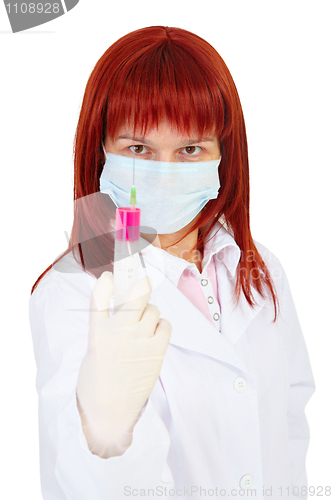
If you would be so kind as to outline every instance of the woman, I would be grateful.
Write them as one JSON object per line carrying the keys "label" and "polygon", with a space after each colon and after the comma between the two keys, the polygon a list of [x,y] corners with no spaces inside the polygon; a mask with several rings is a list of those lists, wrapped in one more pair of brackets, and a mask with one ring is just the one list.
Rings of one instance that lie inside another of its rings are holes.
{"label": "woman", "polygon": [[[245,124],[236,87],[222,58],[205,40],[183,29],[155,26],[134,31],[115,42],[98,61],[87,83],[76,133],[74,185],[75,213],[69,248],[35,283],[30,301],[30,318],[38,372],[41,472],[42,491],[44,499],[118,499],[130,496],[179,496],[185,498],[203,498],[214,495],[240,497],[250,493],[258,498],[306,498],[307,486],[305,460],[310,436],[304,409],[315,388],[308,355],[286,277],[280,262],[267,248],[252,239],[249,221],[249,173]],[[133,161],[141,221],[141,266],[135,295],[129,298],[125,314],[113,313],[113,259],[115,206],[129,205]]]}

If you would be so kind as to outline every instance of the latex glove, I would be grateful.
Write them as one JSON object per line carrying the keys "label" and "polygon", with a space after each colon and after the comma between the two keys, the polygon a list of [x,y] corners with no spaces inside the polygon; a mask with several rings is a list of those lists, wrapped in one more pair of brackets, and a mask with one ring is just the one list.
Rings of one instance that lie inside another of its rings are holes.
{"label": "latex glove", "polygon": [[[132,440],[132,432],[142,409],[150,395],[159,376],[165,354],[170,340],[172,328],[170,323],[165,319],[160,319],[160,310],[155,306],[148,303],[151,293],[151,287],[149,278],[140,279],[134,287],[128,302],[113,316],[109,317],[109,308],[113,287],[113,276],[111,272],[104,272],[97,281],[93,290],[91,299],[88,349],[80,368],[77,384],[77,400],[83,427],[90,450],[103,458],[120,455],[127,449]],[[147,279],[149,280],[149,290],[147,294]]]}

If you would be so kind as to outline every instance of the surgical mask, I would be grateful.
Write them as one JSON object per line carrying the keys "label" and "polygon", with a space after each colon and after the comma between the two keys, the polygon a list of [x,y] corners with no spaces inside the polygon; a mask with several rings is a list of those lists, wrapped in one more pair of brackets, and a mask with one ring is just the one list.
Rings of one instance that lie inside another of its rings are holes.
{"label": "surgical mask", "polygon": [[117,207],[125,207],[130,205],[130,195],[133,184],[133,167],[134,169],[134,179],[136,190],[137,206],[141,211],[141,226],[147,227],[143,232],[149,233],[148,228],[152,228],[159,234],[168,234],[173,233],[183,228],[190,223],[210,200],[217,198],[220,185],[218,171],[220,160],[181,162],[163,162],[107,153],[103,147],[106,159],[100,179],[100,192],[108,194]]}

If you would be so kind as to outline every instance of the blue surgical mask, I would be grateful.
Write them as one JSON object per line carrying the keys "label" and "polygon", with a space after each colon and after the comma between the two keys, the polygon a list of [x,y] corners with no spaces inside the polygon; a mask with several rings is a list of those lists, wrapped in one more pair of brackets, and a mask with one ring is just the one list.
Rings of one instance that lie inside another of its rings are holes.
{"label": "blue surgical mask", "polygon": [[135,181],[137,206],[141,211],[141,226],[152,228],[159,234],[168,234],[173,233],[183,228],[190,223],[210,200],[217,198],[220,185],[218,171],[220,160],[180,162],[164,162],[106,153],[103,145],[106,159],[100,179],[100,191],[109,195],[117,207],[123,207],[130,206],[130,195],[133,182],[133,165],[135,170]]}

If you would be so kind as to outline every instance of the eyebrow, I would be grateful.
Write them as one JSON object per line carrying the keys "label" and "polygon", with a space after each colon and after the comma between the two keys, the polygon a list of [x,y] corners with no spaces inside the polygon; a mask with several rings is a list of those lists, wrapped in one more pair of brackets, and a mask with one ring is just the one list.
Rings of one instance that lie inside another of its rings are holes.
{"label": "eyebrow", "polygon": [[[212,142],[216,139],[215,138],[207,137],[201,137],[203,138],[191,139],[189,140],[178,144],[179,148],[181,146],[193,145],[192,144],[204,142]],[[124,135],[117,137],[116,140],[124,139],[129,140],[131,140],[142,143],[145,143],[149,145],[153,145],[153,143],[143,137],[135,137],[128,135]]]}

